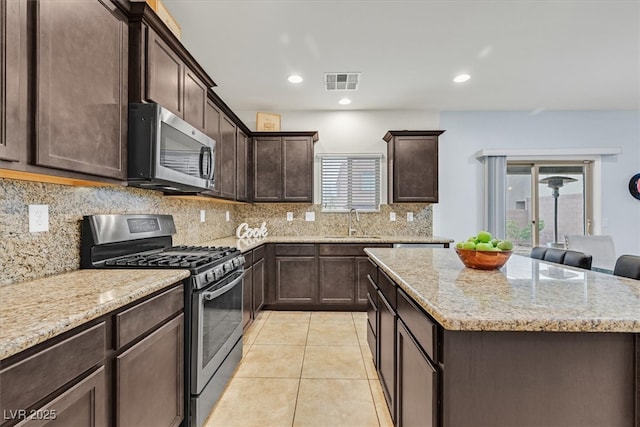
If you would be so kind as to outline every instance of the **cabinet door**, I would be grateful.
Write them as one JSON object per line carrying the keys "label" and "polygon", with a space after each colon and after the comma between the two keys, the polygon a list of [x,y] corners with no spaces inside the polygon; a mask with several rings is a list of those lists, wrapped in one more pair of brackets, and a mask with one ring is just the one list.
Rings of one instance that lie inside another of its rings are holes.
{"label": "cabinet door", "polygon": [[392,417],[395,421],[395,406],[396,386],[395,382],[396,366],[396,316],[394,311],[382,294],[378,291],[378,322],[377,339],[378,373],[384,395]]}
{"label": "cabinet door", "polygon": [[116,358],[116,426],[179,426],[184,416],[184,363],[183,359],[184,315],[180,315],[167,323]]}
{"label": "cabinet door", "polygon": [[207,93],[207,88],[203,81],[189,69],[185,67],[184,80],[184,98],[183,102],[184,110],[184,120],[205,133],[206,127],[206,115]]}
{"label": "cabinet door", "polygon": [[353,304],[354,300],[355,265],[353,257],[319,257],[319,293],[320,303],[337,304]]}
{"label": "cabinet door", "polygon": [[37,139],[36,164],[44,166],[120,179],[126,178],[126,139],[128,100],[127,94],[128,48],[128,19],[109,1],[92,0],[79,2],[42,1],[37,3],[36,41],[37,45],[36,134]]}
{"label": "cabinet door", "polygon": [[25,146],[27,129],[26,118],[27,104],[27,79],[26,68],[27,54],[26,50],[27,22],[27,2],[23,0],[17,1],[0,1],[0,77],[0,160],[19,161],[20,148]]}
{"label": "cabinet door", "polygon": [[83,426],[92,427],[107,427],[107,415],[105,385],[106,378],[104,366],[99,369],[77,384],[61,394],[51,402],[43,407],[36,410],[37,418],[21,422],[17,426],[24,427],[38,427],[42,426],[53,427]]}
{"label": "cabinet door", "polygon": [[437,372],[427,357],[421,350],[402,322],[398,320],[397,333],[397,403],[396,426],[417,426],[422,427],[437,426],[438,389]]}
{"label": "cabinet door", "polygon": [[217,151],[220,156],[220,170],[218,177],[220,181],[221,197],[232,199],[236,199],[236,127],[234,123],[223,114],[220,119],[220,133],[221,135],[219,147]]}
{"label": "cabinet door", "polygon": [[254,317],[261,310],[264,305],[265,301],[265,263],[263,258],[254,264],[253,267],[254,272],[253,277],[253,309]]}
{"label": "cabinet door", "polygon": [[301,202],[313,202],[313,144],[310,137],[282,137],[282,156],[283,160],[282,171],[282,195],[284,201]]}
{"label": "cabinet door", "polygon": [[248,152],[248,136],[238,128],[237,136],[236,170],[236,199],[240,201],[248,201],[248,190],[247,186],[248,182],[247,176]]}
{"label": "cabinet door", "polygon": [[246,328],[250,323],[252,319],[253,289],[253,271],[252,267],[247,267],[249,268],[245,268],[245,275],[243,279],[243,310],[243,321],[242,319],[243,328],[247,329]]}
{"label": "cabinet door", "polygon": [[147,91],[146,98],[161,105],[180,117],[184,117],[183,108],[183,100],[184,64],[175,52],[163,41],[159,35],[149,28],[148,30],[147,49]]}
{"label": "cabinet door", "polygon": [[253,146],[253,172],[254,178],[253,187],[254,195],[253,200],[263,202],[274,202],[281,201],[282,197],[282,179],[281,175],[282,165],[282,158],[281,139],[277,137],[269,138],[255,138]]}
{"label": "cabinet door", "polygon": [[275,298],[277,303],[311,304],[316,301],[317,286],[316,283],[316,264],[315,257],[276,257],[276,293]]}
{"label": "cabinet door", "polygon": [[392,178],[393,202],[438,202],[438,138],[434,136],[395,136],[392,142],[393,154],[393,167]]}
{"label": "cabinet door", "polygon": [[222,142],[220,136],[220,122],[221,114],[218,108],[211,100],[207,100],[205,112],[205,133],[210,137],[216,141],[214,165],[214,186],[204,193],[214,196],[220,196],[220,180],[219,176],[221,168],[221,150]]}
{"label": "cabinet door", "polygon": [[356,297],[355,302],[358,304],[367,304],[367,299],[369,280],[368,275],[374,276],[375,272],[375,267],[369,261],[368,257],[355,257],[356,273],[356,280],[355,287]]}

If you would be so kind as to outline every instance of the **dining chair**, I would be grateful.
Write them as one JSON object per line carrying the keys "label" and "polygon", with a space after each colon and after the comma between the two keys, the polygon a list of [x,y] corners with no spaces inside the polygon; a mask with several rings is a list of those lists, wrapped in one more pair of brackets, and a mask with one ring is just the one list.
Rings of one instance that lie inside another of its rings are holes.
{"label": "dining chair", "polygon": [[630,255],[621,255],[617,260],[613,272],[614,275],[633,279],[640,280],[640,256]]}
{"label": "dining chair", "polygon": [[547,249],[546,247],[539,246],[537,247],[533,247],[531,250],[530,257],[533,258],[542,260],[543,259]]}
{"label": "dining chair", "polygon": [[614,268],[616,260],[616,256],[615,247],[613,239],[610,235],[565,235],[565,239],[566,249],[583,252],[592,255],[592,269],[612,272]]}
{"label": "dining chair", "polygon": [[565,255],[562,263],[565,265],[576,267],[584,269],[591,270],[592,262],[592,255],[577,251],[571,250],[565,250]]}
{"label": "dining chair", "polygon": [[545,252],[543,260],[559,264],[563,263],[566,252],[565,250],[557,248],[547,248],[546,252]]}

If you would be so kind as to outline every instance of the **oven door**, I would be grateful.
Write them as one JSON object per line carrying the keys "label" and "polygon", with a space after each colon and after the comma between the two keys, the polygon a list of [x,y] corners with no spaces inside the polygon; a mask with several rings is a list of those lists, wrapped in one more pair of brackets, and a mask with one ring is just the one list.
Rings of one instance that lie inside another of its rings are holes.
{"label": "oven door", "polygon": [[233,347],[242,336],[242,281],[244,274],[244,270],[238,270],[221,281],[193,294],[192,329],[192,338],[191,343],[192,353],[191,394],[200,394]]}

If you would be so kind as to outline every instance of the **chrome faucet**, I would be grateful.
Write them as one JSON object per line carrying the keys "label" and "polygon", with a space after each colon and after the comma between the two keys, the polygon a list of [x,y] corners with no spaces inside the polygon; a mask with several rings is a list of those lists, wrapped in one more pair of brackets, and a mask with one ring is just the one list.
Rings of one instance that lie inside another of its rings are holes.
{"label": "chrome faucet", "polygon": [[356,233],[356,229],[352,227],[352,217],[351,212],[355,212],[356,217],[356,221],[360,221],[358,212],[355,208],[351,208],[349,211],[348,226],[348,236],[352,236],[352,233]]}

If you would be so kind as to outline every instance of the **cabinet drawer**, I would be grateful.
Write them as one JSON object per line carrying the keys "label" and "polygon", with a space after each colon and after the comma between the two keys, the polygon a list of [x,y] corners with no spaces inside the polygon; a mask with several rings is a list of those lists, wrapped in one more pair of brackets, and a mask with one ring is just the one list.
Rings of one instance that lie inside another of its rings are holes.
{"label": "cabinet drawer", "polygon": [[11,410],[27,409],[38,401],[99,363],[104,359],[106,347],[106,330],[105,323],[101,322],[93,327],[78,333],[63,341],[45,349],[7,368],[0,371],[0,384],[2,384],[1,403],[3,414]]}
{"label": "cabinet drawer", "polygon": [[369,264],[370,275],[373,280],[376,284],[377,287],[378,277],[378,268],[376,264],[369,258],[368,260]]}
{"label": "cabinet drawer", "polygon": [[260,246],[260,247],[254,249],[253,252],[253,263],[255,263],[260,260],[264,258],[265,254],[265,248],[264,246]]}
{"label": "cabinet drawer", "polygon": [[183,284],[180,285],[135,306],[116,315],[116,348],[120,348],[164,321],[176,313],[182,310],[184,306],[183,293]]}
{"label": "cabinet drawer", "polygon": [[397,303],[396,290],[396,286],[394,282],[390,279],[384,271],[378,269],[378,281],[376,282],[380,290],[389,303],[389,304],[395,310]]}
{"label": "cabinet drawer", "polygon": [[315,244],[276,244],[275,249],[275,256],[315,256]]}
{"label": "cabinet drawer", "polygon": [[243,267],[246,269],[252,266],[254,262],[254,251],[250,250],[251,251],[244,252],[242,255],[244,256],[245,260]]}
{"label": "cabinet drawer", "polygon": [[431,359],[434,361],[438,360],[435,353],[436,346],[435,342],[437,335],[436,324],[429,319],[415,303],[410,298],[402,289],[398,289],[397,310],[398,314],[418,343]]}
{"label": "cabinet drawer", "polygon": [[319,256],[367,256],[364,252],[364,248],[388,248],[392,245],[384,244],[319,244]]}

